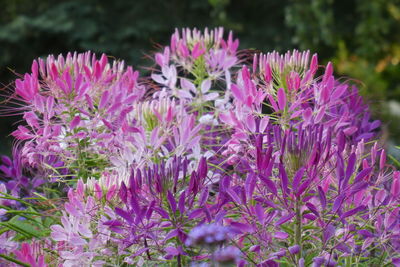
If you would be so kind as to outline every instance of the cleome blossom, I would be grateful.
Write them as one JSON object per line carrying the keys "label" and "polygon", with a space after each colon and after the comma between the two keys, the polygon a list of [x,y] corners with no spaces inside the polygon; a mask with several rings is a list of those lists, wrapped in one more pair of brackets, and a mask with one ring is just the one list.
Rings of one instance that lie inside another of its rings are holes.
{"label": "cleome blossom", "polygon": [[379,139],[380,122],[372,119],[368,106],[358,92],[356,85],[335,77],[332,63],[321,66],[315,53],[297,51],[261,53],[239,49],[239,40],[222,28],[209,30],[186,29],[174,31],[169,44],[154,54],[154,64],[148,77],[140,77],[139,72],[117,60],[112,61],[105,55],[97,56],[91,52],[52,56],[34,61],[30,72],[16,80],[11,98],[17,106],[5,112],[22,114],[22,121],[12,135],[16,140],[12,158],[1,157],[0,169],[0,266],[254,266],[400,266],[400,172],[388,163],[385,150]]}

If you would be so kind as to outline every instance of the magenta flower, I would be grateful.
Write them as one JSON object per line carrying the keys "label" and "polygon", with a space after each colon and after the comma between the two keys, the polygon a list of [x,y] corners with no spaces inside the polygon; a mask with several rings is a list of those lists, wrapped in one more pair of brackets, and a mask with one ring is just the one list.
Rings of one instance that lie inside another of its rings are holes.
{"label": "magenta flower", "polygon": [[14,251],[16,258],[22,262],[26,263],[33,267],[45,267],[49,266],[45,263],[45,259],[43,254],[40,250],[39,244],[35,243],[37,244],[22,243],[20,249]]}

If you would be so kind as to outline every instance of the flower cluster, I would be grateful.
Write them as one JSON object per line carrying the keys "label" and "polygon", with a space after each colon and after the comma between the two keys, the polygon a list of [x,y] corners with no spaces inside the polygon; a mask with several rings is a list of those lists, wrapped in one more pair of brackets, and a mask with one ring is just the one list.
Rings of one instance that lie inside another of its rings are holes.
{"label": "flower cluster", "polygon": [[104,55],[99,58],[91,52],[34,60],[31,72],[16,80],[13,101],[20,104],[12,110],[23,115],[23,121],[12,134],[17,140],[12,159],[3,156],[0,167],[0,265],[49,266],[357,266],[400,265],[400,173],[387,163],[385,150],[378,141],[380,122],[372,119],[368,108],[353,83],[334,77],[332,63],[320,67],[317,56],[295,50],[282,55],[276,52],[266,54],[238,50],[239,42],[230,32],[226,37],[222,28],[202,31],[186,29],[173,33],[170,44],[155,54],[151,77],[139,77],[139,72],[117,60],[112,62]]}

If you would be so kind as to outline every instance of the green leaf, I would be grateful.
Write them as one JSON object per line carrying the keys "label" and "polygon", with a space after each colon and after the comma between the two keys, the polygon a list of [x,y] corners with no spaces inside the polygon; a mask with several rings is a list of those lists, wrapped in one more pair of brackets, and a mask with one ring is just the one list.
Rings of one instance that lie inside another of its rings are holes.
{"label": "green leaf", "polygon": [[4,226],[4,227],[14,231],[20,235],[15,238],[18,239],[25,239],[25,238],[29,239],[34,237],[39,238],[49,235],[50,233],[49,227],[43,224],[41,215],[34,210],[33,208],[29,207],[28,209],[21,211],[11,211],[11,213],[17,213],[20,215],[15,216],[8,221],[4,222],[0,222],[0,225]]}
{"label": "green leaf", "polygon": [[30,264],[25,263],[11,257],[3,254],[0,254],[0,257],[14,263],[18,264],[22,266],[30,267]]}
{"label": "green leaf", "polygon": [[388,155],[389,157],[393,162],[396,166],[398,168],[400,168],[400,161],[399,161],[394,157],[392,155]]}

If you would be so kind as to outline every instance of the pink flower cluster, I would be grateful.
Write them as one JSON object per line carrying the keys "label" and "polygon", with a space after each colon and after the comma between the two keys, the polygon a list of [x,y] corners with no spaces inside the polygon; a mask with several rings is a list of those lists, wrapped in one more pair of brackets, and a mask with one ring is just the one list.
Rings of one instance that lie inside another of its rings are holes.
{"label": "pink flower cluster", "polygon": [[[172,35],[170,44],[154,55],[155,62],[150,77],[139,77],[139,72],[117,60],[110,62],[105,54],[98,58],[90,52],[42,59],[33,62],[31,72],[16,80],[14,100],[20,104],[14,111],[22,114],[24,120],[12,134],[18,140],[12,157],[1,160],[0,215],[6,226],[15,208],[23,213],[37,194],[48,201],[65,199],[53,212],[53,221],[38,238],[18,238],[18,229],[5,227],[0,236],[0,265],[23,263],[32,266],[340,266],[356,266],[400,265],[400,172],[387,163],[385,151],[378,141],[380,122],[372,119],[368,108],[354,84],[334,77],[332,63],[320,67],[316,54],[294,50],[283,55],[275,52],[265,54],[238,50],[239,42],[231,32],[225,39],[223,28],[202,31],[185,29]],[[37,207],[44,213],[49,212],[44,207]]]}

